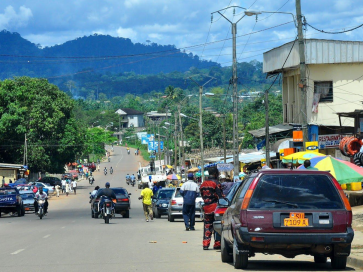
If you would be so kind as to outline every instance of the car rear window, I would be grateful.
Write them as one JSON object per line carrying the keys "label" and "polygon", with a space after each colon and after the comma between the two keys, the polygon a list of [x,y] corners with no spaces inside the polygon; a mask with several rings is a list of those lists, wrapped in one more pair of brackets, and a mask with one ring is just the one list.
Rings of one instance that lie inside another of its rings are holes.
{"label": "car rear window", "polygon": [[31,193],[27,194],[21,194],[21,197],[24,199],[31,199],[35,197],[35,194]]}
{"label": "car rear window", "polygon": [[115,194],[122,194],[126,195],[127,193],[125,189],[114,189],[113,187],[112,191],[113,190]]}
{"label": "car rear window", "polygon": [[176,191],[175,196],[177,198],[182,197],[182,195],[180,193],[180,189],[179,187]]}
{"label": "car rear window", "polygon": [[[162,198],[170,199],[172,197],[174,190],[160,190],[158,193],[158,199],[164,199]],[[180,196],[180,193],[179,194]]]}
{"label": "car rear window", "polygon": [[343,209],[344,207],[338,192],[329,177],[325,175],[298,175],[287,174],[283,175],[263,175],[258,182],[250,202],[249,208],[252,209]]}

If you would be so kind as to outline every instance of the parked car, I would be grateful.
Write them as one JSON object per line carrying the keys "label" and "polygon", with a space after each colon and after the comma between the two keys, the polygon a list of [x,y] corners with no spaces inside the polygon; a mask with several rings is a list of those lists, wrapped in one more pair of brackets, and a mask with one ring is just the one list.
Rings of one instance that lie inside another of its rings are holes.
{"label": "parked car", "polygon": [[38,189],[41,185],[43,188],[43,190],[48,196],[54,193],[54,186],[49,185],[51,184],[47,184],[40,182],[30,182],[29,185],[33,185],[37,187]]}
{"label": "parked car", "polygon": [[[183,198],[180,193],[180,187],[177,187],[174,191],[172,196],[170,200],[169,199],[168,214],[168,221],[173,222],[174,222],[175,218],[182,218],[183,216],[182,210],[183,208]],[[195,213],[196,217],[200,217],[201,215],[201,209],[199,203],[200,202],[204,202],[202,198],[200,196],[196,198],[196,206]]]}
{"label": "parked car", "polygon": [[78,180],[79,174],[77,170],[69,170],[69,172],[72,176],[72,180]]}
{"label": "parked car", "polygon": [[83,164],[86,168],[87,166],[89,170],[90,169],[93,173],[96,169],[96,165],[93,161],[92,163],[87,163]]}
{"label": "parked car", "polygon": [[37,181],[39,182],[47,184],[49,184],[54,187],[54,186],[58,185],[61,186],[62,184],[61,185],[61,180],[59,178],[55,177],[44,177]]}
{"label": "parked car", "polygon": [[237,191],[242,184],[242,182],[237,182],[235,183],[234,183],[226,197],[223,199],[219,199],[217,206],[214,213],[214,218],[213,227],[214,231],[221,235],[221,221],[224,214],[232,200]]}
{"label": "parked car", "polygon": [[25,212],[29,211],[33,211],[35,210],[34,205],[34,201],[35,193],[34,193],[31,191],[26,190],[23,190],[19,191],[19,192],[22,199]]}
{"label": "parked car", "polygon": [[23,184],[27,184],[28,182],[26,178],[21,178],[15,181],[16,182],[10,183],[8,185],[8,187],[16,187]]}
{"label": "parked car", "polygon": [[0,187],[0,216],[1,218],[1,213],[15,213],[19,216],[17,217],[24,216],[25,212],[22,199],[17,189],[6,186],[7,187]]}
{"label": "parked car", "polygon": [[168,208],[170,200],[175,190],[174,188],[164,188],[157,191],[152,200],[152,208],[153,214],[155,218],[160,218],[162,214],[163,215],[167,215],[168,213]]}
{"label": "parked car", "polygon": [[221,256],[223,262],[233,262],[235,268],[246,268],[248,264],[248,258],[253,256],[257,253],[272,254],[280,254],[291,259],[300,254],[313,255],[315,263],[326,263],[330,256],[332,269],[344,269],[349,255],[354,234],[352,227],[352,211],[348,200],[339,184],[331,174],[327,172],[310,170],[271,169],[261,171],[255,175],[251,175],[237,191],[223,217],[221,243]]}
{"label": "parked car", "polygon": [[[128,193],[127,190],[121,187],[117,187],[119,188],[109,188],[111,189],[115,192],[116,196],[116,200],[114,200],[115,206],[115,212],[116,214],[120,214],[125,218],[129,218],[129,213],[131,202],[130,197],[131,193]],[[97,196],[95,200],[91,202],[91,212],[92,218],[98,218],[100,211],[99,213],[98,204],[100,200]],[[102,187],[100,190],[99,188],[97,195],[104,189]]]}

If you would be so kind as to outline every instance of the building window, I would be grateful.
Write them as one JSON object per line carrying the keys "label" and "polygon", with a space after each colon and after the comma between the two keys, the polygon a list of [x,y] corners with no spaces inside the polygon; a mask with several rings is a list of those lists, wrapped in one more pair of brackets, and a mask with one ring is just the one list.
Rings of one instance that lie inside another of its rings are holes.
{"label": "building window", "polygon": [[333,102],[333,85],[332,81],[315,81],[314,84],[314,94],[320,94],[319,103],[328,102]]}

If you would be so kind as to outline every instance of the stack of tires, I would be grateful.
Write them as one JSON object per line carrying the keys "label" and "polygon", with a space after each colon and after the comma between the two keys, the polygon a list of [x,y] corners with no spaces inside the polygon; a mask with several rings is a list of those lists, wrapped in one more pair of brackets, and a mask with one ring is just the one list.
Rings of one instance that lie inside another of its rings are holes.
{"label": "stack of tires", "polygon": [[353,157],[354,163],[358,166],[363,166],[363,153],[361,152],[356,153]]}
{"label": "stack of tires", "polygon": [[[353,136],[347,136],[342,139],[339,146],[341,153],[345,156],[350,157],[354,157],[355,154],[359,153],[360,149],[362,146],[362,141],[357,138],[356,138]],[[361,162],[362,163],[363,165],[363,162]]]}

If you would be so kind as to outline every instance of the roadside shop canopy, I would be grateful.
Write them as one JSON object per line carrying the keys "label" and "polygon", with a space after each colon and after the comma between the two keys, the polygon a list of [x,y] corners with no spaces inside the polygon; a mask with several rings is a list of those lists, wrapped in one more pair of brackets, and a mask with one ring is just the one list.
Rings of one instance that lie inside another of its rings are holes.
{"label": "roadside shop canopy", "polygon": [[288,163],[290,162],[294,164],[300,163],[298,164],[303,164],[305,160],[306,160],[321,156],[326,156],[326,155],[321,153],[309,151],[302,151],[304,152],[299,152],[288,155],[284,157],[283,156],[282,162],[284,163]]}

